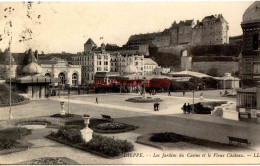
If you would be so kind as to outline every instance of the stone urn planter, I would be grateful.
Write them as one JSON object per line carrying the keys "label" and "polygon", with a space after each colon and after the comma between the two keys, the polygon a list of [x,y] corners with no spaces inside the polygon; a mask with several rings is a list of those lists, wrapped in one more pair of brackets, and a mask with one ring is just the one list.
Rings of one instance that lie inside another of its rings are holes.
{"label": "stone urn planter", "polygon": [[60,115],[65,116],[66,112],[64,109],[64,103],[66,102],[60,102],[61,108]]}
{"label": "stone urn planter", "polygon": [[85,142],[89,142],[92,138],[93,133],[93,129],[92,131],[88,126],[90,122],[90,116],[85,114],[86,115],[82,115],[84,116],[82,117],[84,121],[84,123],[86,126],[84,129],[80,130],[82,138]]}

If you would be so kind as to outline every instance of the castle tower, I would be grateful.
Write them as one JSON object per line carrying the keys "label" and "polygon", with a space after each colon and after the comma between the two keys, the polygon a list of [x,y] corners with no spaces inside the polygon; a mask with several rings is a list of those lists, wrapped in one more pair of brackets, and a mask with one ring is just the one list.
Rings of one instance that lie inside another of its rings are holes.
{"label": "castle tower", "polygon": [[93,50],[93,48],[97,47],[97,46],[90,37],[84,45],[84,51],[85,53],[89,52]]}

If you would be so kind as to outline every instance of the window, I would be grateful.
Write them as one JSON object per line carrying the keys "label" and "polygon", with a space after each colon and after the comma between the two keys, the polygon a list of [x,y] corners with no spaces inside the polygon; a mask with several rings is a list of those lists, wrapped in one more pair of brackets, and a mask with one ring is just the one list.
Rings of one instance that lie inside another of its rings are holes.
{"label": "window", "polygon": [[65,73],[61,72],[58,76],[58,78],[59,78],[61,82],[59,83],[64,84],[66,83],[66,80]]}
{"label": "window", "polygon": [[78,86],[78,74],[77,73],[73,73],[72,76],[72,85],[76,86],[77,84]]}
{"label": "window", "polygon": [[259,46],[259,34],[255,34],[254,36],[253,34],[253,50],[258,50]]}

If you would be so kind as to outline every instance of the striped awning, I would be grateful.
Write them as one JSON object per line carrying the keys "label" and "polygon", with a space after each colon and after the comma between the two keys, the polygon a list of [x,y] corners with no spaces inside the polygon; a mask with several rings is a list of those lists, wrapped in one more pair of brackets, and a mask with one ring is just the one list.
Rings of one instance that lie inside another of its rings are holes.
{"label": "striped awning", "polygon": [[12,82],[21,83],[49,83],[47,84],[52,83],[56,83],[60,82],[60,79],[56,78],[52,78],[47,76],[37,75],[32,75],[34,76],[29,75],[27,76],[19,77],[12,80]]}

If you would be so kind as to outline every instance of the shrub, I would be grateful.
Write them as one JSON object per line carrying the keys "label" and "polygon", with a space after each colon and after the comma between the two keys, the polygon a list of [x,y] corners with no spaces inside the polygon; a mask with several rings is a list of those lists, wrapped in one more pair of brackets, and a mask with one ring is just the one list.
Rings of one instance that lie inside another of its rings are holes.
{"label": "shrub", "polygon": [[[10,102],[9,99],[10,94],[9,92],[9,88],[8,86],[4,84],[0,84],[0,105],[6,106],[4,105],[6,105]],[[24,101],[25,100],[27,99],[25,97],[20,95],[15,92],[12,91],[11,94],[12,102],[11,100],[12,104]]]}
{"label": "shrub", "polygon": [[17,140],[15,139],[20,139],[22,135],[23,136],[26,135],[31,134],[31,130],[26,128],[20,127],[15,127],[13,128],[8,128],[1,130],[0,131],[0,138],[3,139],[12,139]]}
{"label": "shrub", "polygon": [[1,151],[3,149],[9,149],[17,146],[18,144],[19,146],[19,142],[16,141],[12,139],[0,139],[0,147]]}
{"label": "shrub", "polygon": [[106,130],[110,130],[125,129],[127,126],[124,124],[123,124],[115,122],[110,122],[112,123],[103,123],[98,125],[97,128],[99,129]]}
{"label": "shrub", "polygon": [[107,137],[97,135],[93,137],[93,139],[89,141],[90,142],[84,144],[84,146],[91,150],[95,151],[100,152],[111,157],[119,156],[120,155],[124,153],[132,151],[134,147],[132,144],[133,143],[128,142],[125,140],[120,140]]}
{"label": "shrub", "polygon": [[150,139],[151,141],[156,142],[179,142],[183,140],[182,136],[178,134],[174,133],[164,132],[166,133],[158,133],[153,135]]}
{"label": "shrub", "polygon": [[81,143],[82,141],[80,130],[75,128],[65,127],[61,127],[63,128],[60,128],[56,134],[57,137],[61,137],[66,140],[70,142],[71,143]]}

